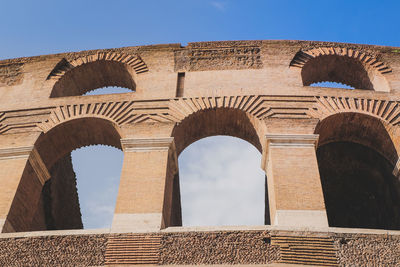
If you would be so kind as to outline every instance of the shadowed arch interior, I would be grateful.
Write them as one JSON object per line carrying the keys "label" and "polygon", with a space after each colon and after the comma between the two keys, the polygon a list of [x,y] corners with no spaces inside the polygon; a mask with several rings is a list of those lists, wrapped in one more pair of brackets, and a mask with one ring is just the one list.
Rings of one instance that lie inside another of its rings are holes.
{"label": "shadowed arch interior", "polygon": [[112,146],[121,149],[120,142],[120,135],[114,123],[101,118],[82,118],[65,122],[55,127],[46,133],[41,135],[36,142],[35,146],[40,156],[50,175],[50,178],[43,186],[39,181],[29,162],[26,166],[19,185],[7,219],[13,226],[15,231],[27,231],[57,229],[57,230],[68,229],[79,229],[83,228],[76,186],[75,174],[73,170],[70,154],[72,150],[85,146],[100,144]]}
{"label": "shadowed arch interior", "polygon": [[112,146],[121,149],[120,139],[121,137],[116,125],[112,122],[101,118],[81,118],[67,121],[53,128],[45,134],[41,135],[35,145],[47,167],[51,167],[56,161],[72,151],[73,150],[80,147],[99,144]]}
{"label": "shadowed arch interior", "polygon": [[136,85],[134,79],[133,70],[126,64],[120,62],[107,60],[99,60],[90,62],[73,68],[65,73],[54,85],[50,97],[75,96],[83,95],[87,92],[103,87],[114,86],[127,88],[133,91],[136,91]]}
{"label": "shadowed arch interior", "polygon": [[333,55],[323,55],[310,59],[303,67],[301,73],[303,84],[304,86],[308,86],[314,83],[323,82],[335,82],[347,85],[359,89],[375,90],[376,84],[374,87],[373,81],[375,77],[375,74],[373,70],[369,70],[357,59],[345,56]]}
{"label": "shadowed arch interior", "polygon": [[320,135],[317,153],[318,163],[329,223],[331,227],[370,228],[383,229],[400,229],[400,182],[392,173],[398,156],[394,145],[383,123],[378,119],[367,115],[354,113],[341,113],[329,117],[320,122],[316,129],[316,133]]}

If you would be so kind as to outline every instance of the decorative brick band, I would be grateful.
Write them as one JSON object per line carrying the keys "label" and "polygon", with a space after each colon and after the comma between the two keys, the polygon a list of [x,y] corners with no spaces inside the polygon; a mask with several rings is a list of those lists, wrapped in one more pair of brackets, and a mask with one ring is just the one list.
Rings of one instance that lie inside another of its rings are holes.
{"label": "decorative brick band", "polygon": [[280,251],[281,257],[280,262],[290,264],[318,265],[319,266],[338,266],[338,259],[336,254],[337,250],[334,246],[334,241],[331,237],[325,236],[307,236],[271,235],[271,245],[276,245],[280,246]]}
{"label": "decorative brick band", "polygon": [[118,236],[111,236],[108,240],[107,246],[105,254],[105,265],[114,264],[158,264],[159,260],[160,251],[161,243],[161,235],[132,234],[126,234]]}

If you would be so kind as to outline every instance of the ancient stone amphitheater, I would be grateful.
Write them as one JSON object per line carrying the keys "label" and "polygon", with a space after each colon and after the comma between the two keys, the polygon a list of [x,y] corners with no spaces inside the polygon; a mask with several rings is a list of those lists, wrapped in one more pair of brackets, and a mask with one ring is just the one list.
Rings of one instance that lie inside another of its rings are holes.
{"label": "ancient stone amphitheater", "polygon": [[[179,44],[156,45],[76,52],[5,60],[0,62],[0,266],[92,266],[115,265],[244,265],[284,266],[294,264],[329,266],[400,266],[400,48],[353,44],[301,41],[224,41],[191,43],[183,47]],[[263,155],[261,165],[266,175],[265,198],[265,225],[250,227],[214,227],[193,228],[181,226],[181,207],[177,156],[190,144],[202,138],[215,135],[228,135],[243,139],[254,145]],[[116,207],[111,228],[107,230],[83,230],[70,152],[76,148],[95,144],[109,145],[123,150],[124,158]],[[131,89],[131,93],[83,96],[86,92],[106,86],[117,86]],[[346,84],[355,89],[319,87],[318,82],[332,82]]]}

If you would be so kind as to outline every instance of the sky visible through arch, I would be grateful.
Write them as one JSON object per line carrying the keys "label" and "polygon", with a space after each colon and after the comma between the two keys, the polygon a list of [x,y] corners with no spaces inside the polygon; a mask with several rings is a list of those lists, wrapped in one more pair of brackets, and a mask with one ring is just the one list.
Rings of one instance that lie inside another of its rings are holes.
{"label": "sky visible through arch", "polygon": [[[0,5],[0,59],[31,56],[72,51],[142,45],[169,43],[180,43],[184,45],[189,42],[223,40],[250,40],[273,39],[308,40],[343,42],[395,46],[400,46],[400,28],[398,22],[399,1],[391,0],[374,1],[370,0],[361,1],[285,0],[274,1],[262,0],[182,0],[160,1],[118,0],[114,1],[96,0],[79,1],[75,0],[57,1],[3,0]],[[76,172],[83,172],[87,178],[95,176],[100,180],[99,175],[113,169],[117,175],[106,179],[105,186],[110,192],[104,191],[96,183],[85,191],[80,188],[81,207],[91,202],[85,200],[95,195],[101,198],[100,202],[88,205],[89,209],[103,215],[110,214],[110,203],[107,199],[112,192],[108,183],[119,178],[118,165],[109,166],[106,171],[99,171],[98,166],[112,164],[107,160],[99,159],[93,163],[97,172],[89,171],[84,161],[94,157],[86,156],[80,157],[74,156],[75,166],[82,162],[82,167],[77,167]],[[246,149],[231,139],[211,144],[205,139],[204,143],[195,143],[194,147],[199,151],[207,151],[218,146],[226,150],[228,155],[235,154],[245,154],[253,149],[249,144]],[[84,226],[88,228],[99,227],[108,227],[104,222],[105,218],[90,215],[90,219]],[[93,155],[104,154],[106,159],[117,159],[119,151],[114,152],[107,150],[105,154],[94,150]],[[233,168],[238,164],[224,164],[226,169]],[[227,209],[223,217],[228,218],[232,212]],[[209,166],[202,169],[209,171],[216,167]],[[242,148],[239,153],[233,152],[238,147]],[[183,161],[181,168],[189,166]],[[254,218],[255,223],[259,224],[259,219]],[[202,216],[200,213],[192,216]]]}

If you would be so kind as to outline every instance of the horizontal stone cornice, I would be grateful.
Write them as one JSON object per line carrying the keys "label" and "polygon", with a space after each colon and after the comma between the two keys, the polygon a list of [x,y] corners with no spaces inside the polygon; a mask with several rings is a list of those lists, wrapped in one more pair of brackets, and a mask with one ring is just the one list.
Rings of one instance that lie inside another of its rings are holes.
{"label": "horizontal stone cornice", "polygon": [[315,134],[266,134],[265,137],[265,144],[264,149],[262,155],[262,159],[261,168],[266,170],[268,163],[268,159],[270,152],[271,147],[287,148],[312,148],[316,149],[316,146],[318,142],[319,135]]}
{"label": "horizontal stone cornice", "polygon": [[266,149],[267,149],[272,146],[293,147],[315,147],[318,141],[319,135],[315,134],[298,134],[300,135],[294,134],[268,134],[265,136],[266,140]]}
{"label": "horizontal stone cornice", "polygon": [[333,115],[347,112],[365,114],[376,118],[391,126],[400,126],[400,96],[383,97],[379,95],[372,97],[371,94],[364,96],[357,94],[350,96],[348,92],[343,92],[343,96],[333,96],[288,95],[284,96],[264,95],[209,96],[164,99],[154,100],[141,100],[123,99],[108,101],[102,98],[97,99],[80,97],[79,99],[70,98],[71,102],[54,106],[20,110],[13,110],[0,112],[0,134],[38,131],[46,133],[56,126],[71,120],[83,118],[98,118],[107,120],[119,127],[126,125],[150,123],[179,123],[189,116],[199,111],[223,108],[241,110],[253,118],[259,120],[263,120],[271,118],[278,119],[317,119],[322,120]]}
{"label": "horizontal stone cornice", "polygon": [[0,151],[0,160],[14,159],[21,158],[28,158],[30,154],[34,147],[32,146],[27,146],[25,147],[4,148],[1,148]]}
{"label": "horizontal stone cornice", "polygon": [[165,138],[129,138],[121,139],[121,143],[123,151],[126,152],[143,152],[159,150],[164,150],[175,149],[174,137],[167,137]]}

